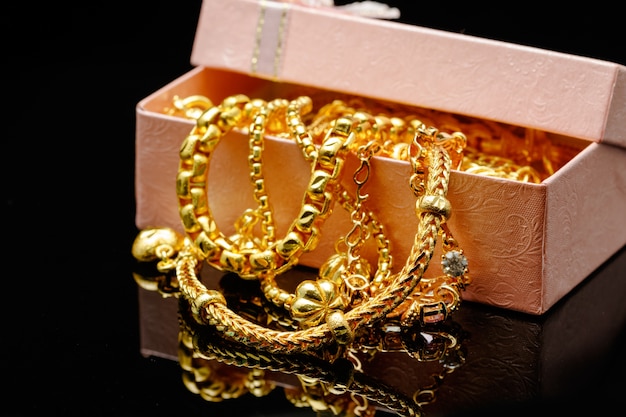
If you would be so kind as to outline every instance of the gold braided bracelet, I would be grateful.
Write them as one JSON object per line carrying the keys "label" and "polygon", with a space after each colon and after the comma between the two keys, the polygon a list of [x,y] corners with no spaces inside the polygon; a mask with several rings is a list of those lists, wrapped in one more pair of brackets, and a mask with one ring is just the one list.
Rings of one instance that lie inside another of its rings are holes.
{"label": "gold braided bracelet", "polygon": [[[188,238],[176,261],[176,270],[181,293],[191,304],[193,313],[198,321],[215,327],[228,337],[256,348],[274,352],[290,353],[315,351],[334,342],[340,345],[348,345],[353,339],[355,330],[364,325],[372,324],[383,318],[406,300],[417,286],[432,257],[437,240],[443,224],[450,214],[450,205],[446,198],[450,168],[450,160],[446,152],[432,140],[432,136],[416,135],[415,146],[417,153],[411,158],[413,167],[412,186],[418,197],[416,208],[418,212],[419,224],[414,245],[403,269],[389,280],[389,285],[384,287],[373,297],[344,313],[342,302],[339,298],[334,284],[318,280],[312,285],[306,281],[299,285],[298,297],[318,302],[321,311],[309,310],[309,315],[314,314],[325,319],[320,324],[306,329],[285,332],[265,328],[243,318],[228,308],[225,299],[219,291],[209,290],[198,280],[196,273],[199,263],[197,249]],[[466,262],[460,250],[447,252],[455,267],[451,272],[460,282],[466,271]],[[410,314],[404,318],[410,322],[415,319],[417,312],[409,310]],[[297,298],[293,305],[307,305],[306,301],[299,304]],[[419,314],[432,314],[428,310]],[[425,184],[423,179],[425,174],[428,179]]]}
{"label": "gold braided bracelet", "polygon": [[[364,210],[362,206],[367,197],[361,192],[370,174],[370,159],[390,143],[401,143],[408,132],[418,132],[456,156],[455,164],[459,164],[466,137],[460,133],[445,134],[435,129],[429,129],[414,118],[408,123],[378,114],[375,118],[363,110],[348,106],[340,100],[335,100],[320,110],[307,128],[299,118],[301,111],[286,111],[292,128],[292,135],[303,151],[313,148],[316,138],[324,135],[323,125],[331,125],[337,117],[351,117],[356,120],[354,129],[358,137],[349,145],[361,163],[353,177],[356,187],[356,198],[352,202],[346,190],[341,190],[341,205],[351,212],[352,228],[336,245],[345,245],[345,250],[339,250],[321,266],[319,276],[321,280],[308,282],[297,289],[300,294],[324,292],[319,286],[333,282],[341,294],[337,299],[350,308],[375,295],[380,288],[390,284],[388,280],[391,273],[392,261],[389,242],[385,235],[383,226],[372,212]],[[444,271],[458,270],[447,275],[433,278],[423,278],[413,294],[405,301],[403,322],[407,327],[416,321],[433,323],[444,320],[460,303],[460,292],[469,281],[466,276],[463,280],[449,279],[462,274],[459,270],[467,272],[467,265],[461,252],[455,252],[457,245],[444,224],[442,231],[444,251]],[[294,306],[294,300],[299,296],[284,291],[277,286],[272,273],[268,271],[260,276],[263,291],[267,299],[292,312],[292,317],[299,321],[304,328],[316,325],[324,318],[324,314],[312,315],[311,310],[324,311],[316,306],[320,301],[315,297],[300,297]],[[374,278],[370,283],[370,269],[366,260],[360,258],[359,250],[367,238],[375,238],[378,254],[378,266]],[[423,184],[415,192],[422,193]],[[462,264],[454,266],[454,261]],[[416,183],[417,176],[411,180]]]}

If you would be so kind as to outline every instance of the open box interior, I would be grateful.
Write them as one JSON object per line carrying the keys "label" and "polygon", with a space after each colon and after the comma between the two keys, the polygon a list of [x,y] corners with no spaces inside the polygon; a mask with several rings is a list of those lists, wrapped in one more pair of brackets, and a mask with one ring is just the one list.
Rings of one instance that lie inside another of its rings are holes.
{"label": "open box interior", "polygon": [[[203,67],[199,67],[187,76],[172,84],[170,88],[152,96],[144,102],[144,109],[151,112],[174,115],[185,117],[173,109],[173,102],[176,97],[182,98],[194,95],[202,95],[210,99],[213,104],[218,104],[227,96],[237,94],[246,94],[250,99],[259,98],[269,101],[278,98],[290,100],[302,95],[312,97],[314,114],[323,106],[336,99],[351,102],[357,100],[363,103],[366,110],[375,110],[372,114],[381,113],[389,117],[399,115],[416,117],[428,126],[433,126],[443,132],[462,132],[467,138],[468,150],[476,151],[483,158],[499,157],[511,162],[518,166],[531,168],[540,183],[554,174],[588,146],[590,141],[525,127],[521,127],[495,121],[477,119],[473,117],[350,95],[312,87],[272,81],[244,74]],[[472,170],[480,175],[497,175],[481,169],[476,165],[472,166],[468,165],[459,169],[466,172]],[[504,164],[505,160],[493,163]]]}

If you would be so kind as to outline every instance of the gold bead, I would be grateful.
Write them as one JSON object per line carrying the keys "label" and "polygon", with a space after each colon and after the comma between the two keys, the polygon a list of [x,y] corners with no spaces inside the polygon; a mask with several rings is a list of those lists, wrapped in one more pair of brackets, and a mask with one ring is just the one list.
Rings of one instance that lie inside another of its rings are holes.
{"label": "gold bead", "polygon": [[226,270],[234,272],[239,273],[243,272],[243,268],[245,259],[242,254],[233,252],[229,250],[223,250],[220,259],[220,263]]}
{"label": "gold bead", "polygon": [[246,105],[251,100],[246,95],[242,94],[235,94],[224,99],[223,102],[224,107],[234,107],[238,105]]}
{"label": "gold bead", "polygon": [[321,170],[316,170],[312,175],[307,191],[310,196],[313,200],[319,201],[325,199],[325,193],[326,187],[329,182],[331,178],[330,174],[328,172]]}
{"label": "gold bead", "polygon": [[334,167],[337,154],[343,148],[345,143],[344,139],[337,135],[328,138],[323,142],[319,149],[318,153],[319,155],[318,160],[321,165],[327,168],[330,168]]}
{"label": "gold bead", "polygon": [[208,166],[208,158],[201,154],[195,154],[193,157],[192,173],[194,177],[202,177],[206,175]]}
{"label": "gold bead", "polygon": [[218,251],[219,247],[214,241],[210,239],[206,232],[203,231],[196,237],[195,242],[196,245],[202,254],[207,257],[211,257]]}
{"label": "gold bead", "polygon": [[354,338],[354,334],[342,311],[336,310],[326,315],[326,322],[331,330],[334,338],[337,343],[341,345],[346,345],[352,342]]}
{"label": "gold bead", "polygon": [[[214,235],[219,234],[216,222],[213,218],[206,214],[198,217],[197,216],[197,220],[201,227],[203,231],[205,231],[212,239]],[[208,208],[207,211],[208,214]]]}
{"label": "gold bead", "polygon": [[133,243],[131,251],[133,256],[139,261],[144,262],[148,262],[163,258],[163,256],[172,256],[183,248],[184,238],[174,230],[169,228],[151,228],[140,231]]}
{"label": "gold bead", "polygon": [[337,285],[341,285],[343,281],[343,273],[345,272],[347,263],[347,254],[343,253],[335,253],[326,260],[319,269],[318,273],[320,278],[333,282]]}
{"label": "gold bead", "polygon": [[194,155],[199,137],[197,135],[189,134],[185,139],[181,145],[179,152],[180,159],[184,161],[190,159]]}
{"label": "gold bead", "polygon": [[423,212],[429,212],[434,214],[439,215],[445,220],[449,218],[451,214],[451,205],[449,201],[444,197],[439,195],[425,195],[418,199],[416,203],[416,210],[418,215]]}
{"label": "gold bead", "polygon": [[251,254],[249,259],[250,261],[250,265],[253,271],[254,272],[267,271],[276,267],[275,253],[270,250],[266,250],[261,252]]}
{"label": "gold bead", "polygon": [[309,232],[315,221],[319,217],[320,213],[319,209],[315,206],[311,204],[304,204],[301,209],[300,214],[296,222],[296,227],[300,230],[304,232]]}
{"label": "gold bead", "polygon": [[214,303],[218,303],[226,305],[226,301],[223,295],[218,291],[212,290],[208,290],[203,292],[193,299],[191,305],[191,309],[194,316],[199,323],[202,324],[206,323],[207,320],[204,313],[207,306]]}
{"label": "gold bead", "polygon": [[243,112],[240,108],[236,107],[232,107],[222,111],[220,116],[221,126],[224,128],[229,129],[234,127],[238,125],[240,121],[243,117]]}
{"label": "gold bead", "polygon": [[290,259],[295,254],[299,251],[301,251],[304,246],[302,238],[298,233],[294,232],[290,232],[284,239],[277,243],[276,249],[278,254],[285,259]]}
{"label": "gold bead", "polygon": [[176,193],[178,197],[188,198],[190,195],[191,182],[192,174],[190,171],[185,171],[183,170],[178,173],[176,180]]}
{"label": "gold bead", "polygon": [[334,128],[333,131],[338,134],[347,137],[350,133],[352,126],[353,122],[350,118],[346,117],[339,117],[335,122]]}
{"label": "gold bead", "polygon": [[223,132],[217,125],[211,124],[207,126],[203,136],[199,140],[198,150],[205,153],[209,153],[213,151],[219,142],[223,135]]}
{"label": "gold bead", "polygon": [[256,176],[254,177],[262,175],[263,165],[261,162],[253,162],[249,164],[249,166],[251,175]]}
{"label": "gold bead", "polygon": [[191,189],[191,196],[192,206],[194,207],[194,211],[198,214],[204,213],[208,211],[208,205],[206,195],[204,188],[199,187],[195,187]]}
{"label": "gold bead", "polygon": [[211,107],[206,111],[198,118],[196,122],[196,127],[204,131],[211,125],[216,124],[219,118],[221,111],[220,107]]}
{"label": "gold bead", "polygon": [[193,205],[192,204],[188,204],[180,208],[180,216],[184,227],[187,232],[194,233],[200,230],[201,227],[197,220]]}

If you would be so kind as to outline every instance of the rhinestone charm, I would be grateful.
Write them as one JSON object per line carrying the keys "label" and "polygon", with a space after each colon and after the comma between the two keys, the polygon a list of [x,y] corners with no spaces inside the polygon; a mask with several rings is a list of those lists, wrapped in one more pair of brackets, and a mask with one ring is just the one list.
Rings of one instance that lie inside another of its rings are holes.
{"label": "rhinestone charm", "polygon": [[463,275],[466,271],[468,266],[468,262],[466,258],[461,251],[454,250],[445,253],[442,257],[442,262],[443,272],[447,275],[453,277],[457,277]]}

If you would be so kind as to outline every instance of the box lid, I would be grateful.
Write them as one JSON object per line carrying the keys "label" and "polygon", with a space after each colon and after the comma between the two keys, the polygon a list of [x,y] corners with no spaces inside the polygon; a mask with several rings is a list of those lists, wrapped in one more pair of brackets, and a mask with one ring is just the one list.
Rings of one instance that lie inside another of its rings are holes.
{"label": "box lid", "polygon": [[287,2],[250,0],[203,0],[191,57],[191,64],[251,74],[260,77],[470,116],[626,147],[626,66],[611,62],[402,23],[357,16],[326,8],[315,8]]}

